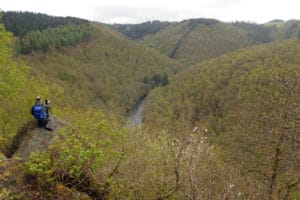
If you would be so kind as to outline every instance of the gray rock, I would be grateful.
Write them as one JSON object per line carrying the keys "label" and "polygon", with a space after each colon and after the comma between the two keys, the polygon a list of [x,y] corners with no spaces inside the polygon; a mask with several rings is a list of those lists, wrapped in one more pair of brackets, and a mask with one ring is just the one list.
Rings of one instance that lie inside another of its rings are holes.
{"label": "gray rock", "polygon": [[24,137],[18,148],[17,152],[15,153],[13,157],[19,157],[25,160],[28,160],[32,152],[39,153],[43,152],[41,151],[46,151],[51,144],[55,135],[56,135],[58,130],[63,127],[67,124],[63,122],[54,117],[51,117],[45,128],[36,127],[36,128],[27,132]]}

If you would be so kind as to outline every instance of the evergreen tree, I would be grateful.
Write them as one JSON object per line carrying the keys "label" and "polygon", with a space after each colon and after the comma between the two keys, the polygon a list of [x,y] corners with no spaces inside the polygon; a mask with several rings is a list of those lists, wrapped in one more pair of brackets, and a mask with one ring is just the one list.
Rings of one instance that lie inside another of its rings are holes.
{"label": "evergreen tree", "polygon": [[32,31],[34,31],[46,29],[51,27],[55,27],[62,26],[69,24],[84,24],[88,22],[87,20],[71,17],[57,17],[45,15],[46,14],[27,12],[18,12],[11,11],[7,12],[4,12],[2,21],[8,31],[12,32],[15,36],[19,36],[23,37],[24,36],[28,33]]}
{"label": "evergreen tree", "polygon": [[145,76],[143,81],[145,84],[149,84],[149,80],[147,76]]}
{"label": "evergreen tree", "polygon": [[165,86],[169,84],[168,76],[169,75],[165,74],[162,80],[161,85],[161,86]]}
{"label": "evergreen tree", "polygon": [[152,78],[153,83],[155,87],[159,85],[160,85],[161,81],[160,75],[158,74],[154,74]]}
{"label": "evergreen tree", "polygon": [[81,42],[88,40],[91,36],[88,26],[82,25],[75,25],[69,24],[71,25],[62,26],[54,28],[48,28],[44,30],[31,32],[27,34],[23,37],[18,40],[16,47],[19,47],[15,50],[23,54],[29,54],[34,51],[46,52],[50,49],[55,49],[59,50],[64,47],[73,46]]}

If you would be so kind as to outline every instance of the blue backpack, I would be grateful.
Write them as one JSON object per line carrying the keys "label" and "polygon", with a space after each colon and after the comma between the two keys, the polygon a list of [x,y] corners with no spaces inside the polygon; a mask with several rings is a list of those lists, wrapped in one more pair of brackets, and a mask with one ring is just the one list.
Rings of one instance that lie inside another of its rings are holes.
{"label": "blue backpack", "polygon": [[44,110],[42,105],[37,105],[33,107],[33,114],[36,119],[46,119],[46,114]]}

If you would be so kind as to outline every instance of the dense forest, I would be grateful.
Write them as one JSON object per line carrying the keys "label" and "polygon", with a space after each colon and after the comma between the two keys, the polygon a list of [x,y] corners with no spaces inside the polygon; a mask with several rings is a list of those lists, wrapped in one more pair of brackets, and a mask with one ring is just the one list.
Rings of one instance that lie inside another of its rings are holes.
{"label": "dense forest", "polygon": [[45,52],[49,51],[50,49],[54,49],[59,50],[65,47],[74,46],[79,43],[81,43],[90,39],[91,35],[90,31],[88,26],[70,25],[60,27],[52,28],[48,28],[41,31],[28,32],[25,36],[16,41],[15,47],[17,53],[25,54],[29,54],[36,51]]}
{"label": "dense forest", "polygon": [[[47,74],[52,81],[58,83],[64,87],[68,97],[67,103],[78,105],[98,106],[107,107],[113,106],[115,110],[119,110],[123,114],[131,111],[138,99],[148,93],[151,88],[159,85],[150,82],[144,81],[145,77],[151,78],[156,74],[162,76],[166,74],[170,76],[181,70],[182,66],[166,56],[162,55],[155,51],[146,47],[128,40],[105,27],[100,27],[95,24],[90,24],[90,39],[86,42],[81,43],[76,46],[60,50],[62,51],[53,50],[46,53],[41,52],[37,52],[27,55],[20,55],[19,58],[29,63],[33,67],[32,73],[37,74]],[[75,97],[79,101],[72,101]]]}
{"label": "dense forest", "polygon": [[[158,200],[185,199],[191,200],[202,199],[242,199],[295,200],[300,198],[300,140],[299,129],[300,59],[299,20],[286,21],[275,20],[263,25],[241,22],[225,23],[212,19],[192,19],[181,22],[150,22],[137,25],[120,25],[110,26],[74,18],[64,18],[24,12],[6,12],[0,25],[0,154],[0,199],[59,199],[63,200],[84,199],[137,199],[154,199]],[[37,127],[35,119],[29,113],[37,95],[44,99],[49,98],[53,105],[50,123],[54,124],[52,131]],[[139,126],[126,126],[126,121],[140,100],[144,101],[143,124]]]}
{"label": "dense forest", "polygon": [[[152,32],[152,27],[155,28],[156,26],[149,23],[135,25],[111,26],[115,29],[123,33],[127,36],[133,39],[138,39],[132,35],[134,35],[140,32],[139,27],[142,26],[146,26],[145,30],[149,30],[149,32],[142,34],[144,36],[138,38],[140,42],[157,49],[162,53],[176,59],[183,64],[186,65],[196,64],[208,58],[212,58],[228,52],[236,50],[240,48],[250,46],[256,44],[266,43],[278,40],[293,38],[299,38],[300,34],[300,20],[294,20],[285,21],[279,20],[274,20],[264,24],[259,24],[244,22],[240,22],[226,23],[212,19],[190,19],[179,22],[173,22],[168,25],[163,27],[158,31]],[[127,27],[124,32],[124,27]]]}
{"label": "dense forest", "polygon": [[147,100],[145,124],[151,127],[155,125],[163,128],[179,121],[184,121],[193,125],[204,124],[207,130],[206,135],[211,142],[219,147],[223,158],[229,162],[242,167],[243,173],[249,174],[266,186],[265,191],[270,196],[276,196],[282,200],[299,182],[299,118],[300,70],[299,66],[300,56],[300,45],[299,40],[288,40],[266,45],[256,46],[201,63],[183,72],[168,86],[154,91],[148,96]]}
{"label": "dense forest", "polygon": [[168,22],[154,21],[149,21],[139,24],[115,24],[109,25],[109,26],[118,31],[122,33],[132,39],[136,40],[141,39],[146,35],[153,34],[161,30],[172,23]]}
{"label": "dense forest", "polygon": [[72,17],[60,17],[50,16],[45,14],[28,12],[15,12],[11,11],[9,12],[4,12],[2,17],[2,21],[8,31],[12,32],[15,36],[21,36],[19,37],[25,36],[28,32],[41,30],[46,29],[52,27],[52,28],[69,24],[74,24],[78,25],[86,23],[89,21],[81,19]]}
{"label": "dense forest", "polygon": [[89,30],[88,22],[89,21],[71,17],[57,17],[49,16],[44,14],[27,12],[5,12],[2,17],[2,22],[5,26],[8,31],[12,32],[14,36],[18,36],[19,37],[14,44],[16,53],[29,54],[35,51],[47,52],[51,49],[59,49],[70,46],[74,46],[79,43],[89,40],[91,34]]}

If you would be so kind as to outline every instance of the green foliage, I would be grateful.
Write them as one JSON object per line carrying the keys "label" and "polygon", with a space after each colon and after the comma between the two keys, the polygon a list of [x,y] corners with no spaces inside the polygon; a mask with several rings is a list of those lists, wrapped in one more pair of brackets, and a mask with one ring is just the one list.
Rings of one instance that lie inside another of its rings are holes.
{"label": "green foliage", "polygon": [[9,33],[5,31],[5,28],[3,24],[0,24],[0,39],[1,37],[0,44],[0,57],[1,55],[0,64],[2,65],[6,64],[10,61],[11,55],[11,49],[9,47],[11,43],[12,37],[13,36]]}
{"label": "green foliage", "polygon": [[[41,178],[47,178],[44,180],[55,181],[63,181],[64,177],[68,176],[80,180],[83,176],[94,177],[97,171],[103,172],[100,175],[105,175],[103,167],[107,161],[115,160],[121,158],[121,153],[118,146],[124,134],[124,129],[120,128],[115,128],[106,118],[101,110],[89,109],[87,112],[77,111],[73,110],[64,111],[65,117],[70,125],[60,130],[53,143],[50,148],[50,151],[39,155],[32,154],[29,161],[26,165],[31,173],[37,175]],[[67,182],[64,184],[72,184]]]}
{"label": "green foliage", "polygon": [[165,74],[162,79],[161,84],[161,86],[165,86],[169,84],[169,81],[168,76],[169,75]]}
{"label": "green foliage", "polygon": [[[157,89],[148,95],[145,110],[145,122],[147,126],[155,126],[166,127],[166,123],[175,124],[182,120],[193,124],[199,121],[207,125],[209,141],[223,148],[219,151],[224,160],[232,162],[234,166],[241,166],[241,170],[246,176],[256,179],[263,187],[261,188],[264,198],[275,199],[283,199],[292,195],[300,184],[296,161],[299,157],[299,141],[299,134],[297,134],[299,107],[299,90],[300,70],[299,66],[300,60],[300,48],[298,40],[288,40],[266,45],[256,46],[204,62],[187,70],[175,77],[167,87]],[[227,156],[223,155],[228,152]]]}
{"label": "green foliage", "polygon": [[2,105],[0,109],[0,140],[1,152],[5,149],[17,132],[27,124],[32,118],[30,111],[34,98],[38,95],[51,98],[55,101],[62,93],[62,89],[58,86],[54,84],[50,84],[42,74],[40,77],[35,78],[29,75],[29,69],[26,65],[12,61],[11,52],[12,52],[10,47],[12,38],[11,34],[5,31],[4,26],[0,23],[0,104]]}
{"label": "green foliage", "polygon": [[[297,67],[299,62],[299,42],[296,40],[289,40],[263,46],[257,46],[234,53],[204,62],[189,69],[178,75],[167,87],[157,89],[148,96],[145,113],[149,113],[149,117],[145,116],[145,120],[153,121],[152,113],[155,111],[159,114],[173,120],[184,117],[193,122],[204,119],[209,120],[212,128],[216,131],[222,129],[222,120],[226,115],[227,111],[235,107],[239,103],[243,102],[244,97],[252,94],[249,89],[258,87],[257,83],[267,81],[265,77],[260,77],[260,71],[265,71],[271,69],[277,70],[292,65]],[[251,84],[249,82],[249,77],[256,75],[257,81]],[[265,85],[261,85],[268,89]]]}
{"label": "green foliage", "polygon": [[148,93],[151,87],[143,82],[145,76],[151,77],[155,74],[167,74],[170,76],[181,69],[181,65],[151,49],[128,40],[107,28],[94,24],[90,24],[91,38],[88,42],[79,44],[75,47],[66,48],[61,51],[52,51],[45,53],[35,53],[25,56],[19,56],[28,62],[32,67],[32,73],[37,74],[44,73],[54,82],[63,86],[67,94],[64,103],[81,107],[84,106],[106,107],[115,110],[119,110],[123,115],[126,110],[131,110],[134,106],[140,97]]}
{"label": "green foliage", "polygon": [[189,20],[186,20],[179,23],[173,23],[158,32],[144,36],[143,41],[146,45],[156,48],[162,53],[176,59],[182,63],[187,65],[196,64],[205,60],[211,58],[242,48],[256,44],[272,42],[273,41],[291,38],[297,38],[299,34],[299,20],[281,21],[270,22],[265,24],[256,24],[244,22],[226,23],[221,22],[211,19],[193,19]]}
{"label": "green foliage", "polygon": [[80,43],[88,40],[91,36],[88,26],[70,25],[66,25],[60,27],[52,28],[48,28],[41,31],[36,31],[27,33],[26,35],[18,40],[16,46],[16,51],[25,54],[29,54],[35,51],[46,52],[52,49],[60,50],[64,47],[74,46]]}
{"label": "green foliage", "polygon": [[6,199],[11,198],[11,190],[7,189],[8,188],[3,188],[2,190],[1,188],[0,195],[1,200],[2,199]]}
{"label": "green foliage", "polygon": [[271,41],[270,34],[272,30],[272,27],[270,26],[266,26],[253,23],[240,22],[236,22],[232,24],[246,31],[248,36],[254,41],[257,43],[266,43]]}
{"label": "green foliage", "polygon": [[148,85],[150,85],[150,86],[152,89],[159,86],[165,86],[169,84],[168,74],[167,76],[166,72],[163,76],[159,74],[154,74],[150,80],[149,80],[147,76],[145,76],[143,82]]}
{"label": "green foliage", "polygon": [[7,12],[3,13],[2,23],[5,25],[6,29],[14,34],[14,36],[24,36],[28,33],[34,31],[46,29],[52,27],[56,27],[65,25],[70,24],[76,24],[78,25],[83,24],[89,22],[86,20],[80,19],[72,17],[58,17],[50,16],[45,14],[28,12],[18,12],[11,11]]}
{"label": "green foliage", "polygon": [[222,23],[215,20],[201,22],[200,18],[199,20],[187,20],[167,27],[158,33],[144,37],[144,43],[152,47],[159,49],[161,53],[168,55],[186,65],[189,65],[198,63],[209,58],[215,57],[224,53],[228,52],[254,44],[245,31],[230,24]]}
{"label": "green foliage", "polygon": [[264,195],[260,193],[261,189],[257,185],[255,180],[242,177],[238,169],[231,166],[219,160],[215,152],[215,148],[207,143],[203,133],[204,127],[201,125],[192,128],[186,122],[167,127],[169,130],[147,126],[137,129],[133,129],[129,130],[128,137],[124,137],[124,149],[125,155],[121,163],[118,174],[113,177],[114,183],[114,197],[121,199],[184,199],[188,196],[194,199],[204,199],[209,197],[213,199],[222,199],[225,195],[233,199],[245,199],[249,198],[258,199],[264,199]]}
{"label": "green foliage", "polygon": [[30,156],[30,161],[25,164],[31,174],[33,174],[37,176],[42,180],[49,184],[53,182],[52,171],[48,169],[50,169],[51,163],[49,159],[48,158],[49,155],[45,152],[39,154],[33,153]]}
{"label": "green foliage", "polygon": [[109,25],[109,26],[118,31],[122,33],[132,39],[137,40],[141,39],[145,36],[151,34],[153,34],[161,30],[171,24],[170,22],[153,21],[150,21],[139,24],[115,24]]}
{"label": "green foliage", "polygon": [[[266,45],[256,46],[202,62],[171,78],[182,66],[159,53],[141,45],[137,45],[112,31],[97,24],[89,24],[90,41],[83,43],[74,43],[83,32],[81,27],[74,25],[52,28],[29,33],[24,37],[24,43],[35,44],[28,49],[36,48],[32,54],[18,56],[34,66],[32,72],[36,77],[30,76],[28,67],[11,61],[11,36],[0,24],[0,102],[3,106],[0,110],[0,140],[1,148],[5,148],[20,127],[24,126],[31,118],[29,111],[32,101],[36,95],[50,98],[60,108],[55,113],[66,121],[67,126],[59,131],[48,150],[40,154],[32,154],[26,166],[30,173],[37,177],[39,186],[52,187],[58,182],[57,186],[62,191],[64,185],[92,195],[96,199],[253,199],[297,197],[299,188],[299,176],[295,162],[299,157],[298,117],[300,45],[298,40],[288,40]],[[245,24],[226,24],[213,20],[196,19],[173,24],[163,29],[152,42],[168,55],[172,54],[183,63],[193,63],[231,51],[252,44],[253,40],[265,41],[269,29]],[[139,99],[156,86],[166,86],[155,88],[147,97],[145,112],[145,122],[142,127],[125,130],[115,125],[122,123],[122,115],[118,116],[117,120],[105,115],[103,111],[94,108],[105,105],[105,113],[118,113],[120,106],[122,111],[131,109]],[[47,81],[48,78],[66,88],[66,95],[60,99],[62,92],[61,88]],[[59,33],[65,33],[66,40],[59,41]],[[292,26],[287,36],[293,35],[296,28]],[[44,52],[43,47],[48,45],[53,51]],[[10,195],[10,191],[1,191],[0,196]],[[257,31],[251,32],[249,27],[254,27]],[[70,47],[61,49],[66,44]],[[162,41],[156,43],[157,37]],[[213,146],[207,142],[214,142]]]}
{"label": "green foliage", "polygon": [[297,115],[300,111],[300,107],[296,104],[299,99],[300,89],[300,71],[299,67],[293,66],[288,66],[276,69],[260,70],[250,75],[248,81],[253,87],[249,88],[251,94],[246,97],[240,105],[236,105],[236,108],[232,109],[227,116],[224,126],[226,130],[224,135],[226,147],[224,148],[224,152],[228,151],[228,155],[232,162],[238,162],[246,173],[253,173],[260,179],[265,180],[269,186],[268,191],[270,198],[276,198],[283,199],[300,184],[300,177],[297,173],[297,164],[294,162],[300,154],[296,151],[300,146],[297,141],[300,139],[298,134],[296,134],[297,128]]}
{"label": "green foliage", "polygon": [[272,41],[285,39],[292,38],[297,38],[298,35],[300,30],[300,21],[298,20],[288,20],[290,21],[276,23],[272,23],[266,24],[266,26],[270,26],[272,27],[272,31],[269,36]]}

